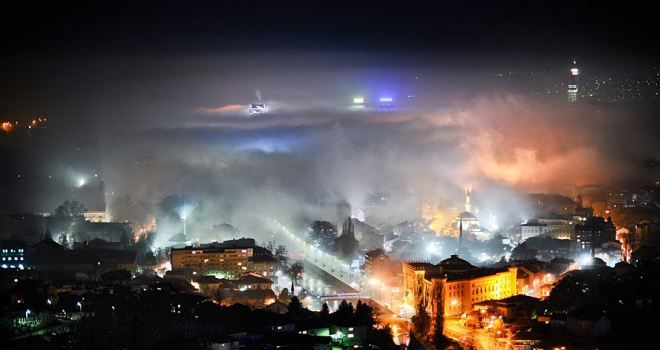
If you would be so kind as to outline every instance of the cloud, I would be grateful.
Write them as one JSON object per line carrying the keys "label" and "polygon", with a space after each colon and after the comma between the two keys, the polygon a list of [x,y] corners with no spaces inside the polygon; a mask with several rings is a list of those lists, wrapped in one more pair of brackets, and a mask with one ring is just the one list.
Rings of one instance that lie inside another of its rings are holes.
{"label": "cloud", "polygon": [[[61,105],[53,102],[52,119],[71,117],[76,127],[65,128],[66,136],[57,139],[60,143],[87,137],[99,141],[103,176],[111,201],[113,196],[130,196],[153,204],[172,194],[184,195],[196,201],[201,214],[189,223],[203,230],[224,222],[252,228],[255,214],[332,220],[336,204],[345,199],[354,209],[402,220],[419,216],[419,206],[428,201],[461,208],[466,187],[474,188],[484,203],[494,203],[489,210],[495,211],[502,198],[518,197],[521,193],[562,191],[563,186],[628,179],[641,174],[630,162],[658,153],[654,142],[658,128],[650,112],[620,107],[565,103],[565,98],[534,98],[509,90],[479,88],[483,78],[478,71],[465,76],[437,66],[375,67],[362,60],[311,54],[307,56],[268,56],[234,55],[157,58],[154,62],[141,58],[96,62],[71,66],[90,73],[83,77],[88,89],[65,90],[58,80],[53,80],[61,92]],[[374,101],[385,87],[395,93],[396,109],[367,108],[359,111],[351,107],[352,97],[358,93]],[[257,86],[263,101],[272,107],[266,115],[248,116],[244,107],[254,101]],[[388,205],[372,206],[367,200],[377,193],[389,193]],[[134,161],[144,156],[153,160],[147,165]],[[93,133],[87,133],[90,125],[96,125]],[[74,74],[72,80],[83,78]]]}

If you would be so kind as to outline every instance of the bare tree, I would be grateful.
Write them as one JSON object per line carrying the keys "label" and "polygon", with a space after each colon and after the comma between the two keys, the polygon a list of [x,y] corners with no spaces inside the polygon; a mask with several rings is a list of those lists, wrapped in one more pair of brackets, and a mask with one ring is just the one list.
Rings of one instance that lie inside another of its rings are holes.
{"label": "bare tree", "polygon": [[300,280],[302,280],[304,272],[304,264],[301,260],[297,260],[290,265],[287,270],[288,274],[288,277],[291,279],[292,283],[292,288],[291,295],[295,295],[293,289],[296,283],[297,285]]}

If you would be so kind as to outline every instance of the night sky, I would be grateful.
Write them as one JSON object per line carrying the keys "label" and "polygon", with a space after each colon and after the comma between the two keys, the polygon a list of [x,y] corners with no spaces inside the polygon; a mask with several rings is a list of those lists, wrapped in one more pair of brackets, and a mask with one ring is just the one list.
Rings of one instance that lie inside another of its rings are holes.
{"label": "night sky", "polygon": [[[3,179],[15,189],[16,173],[56,177],[73,188],[80,178],[96,175],[105,181],[109,208],[115,198],[129,196],[152,204],[173,193],[193,197],[213,220],[236,221],[244,208],[286,216],[300,211],[319,218],[338,202],[345,199],[357,210],[370,194],[383,191],[409,194],[396,209],[425,201],[460,203],[468,186],[492,204],[520,192],[547,192],[566,185],[629,179],[640,175],[630,164],[657,154],[657,110],[567,104],[528,98],[520,90],[491,89],[483,77],[492,72],[539,71],[566,78],[574,60],[585,75],[652,70],[660,61],[655,49],[658,33],[654,8],[641,2],[457,2],[419,1],[336,2],[170,1],[53,2],[25,1],[1,11],[2,47],[0,51],[0,120],[9,121],[48,117],[48,132],[20,141],[1,134],[5,164]],[[35,211],[47,209],[69,197],[34,191],[30,197],[6,191],[2,211]],[[416,100],[394,111],[356,113],[348,108],[354,96],[376,97],[385,94],[401,97],[415,94]],[[98,144],[98,165],[84,171],[74,150],[84,141]],[[272,113],[248,118],[245,107],[260,100],[270,105]],[[135,159],[156,159],[150,167],[135,169]]]}

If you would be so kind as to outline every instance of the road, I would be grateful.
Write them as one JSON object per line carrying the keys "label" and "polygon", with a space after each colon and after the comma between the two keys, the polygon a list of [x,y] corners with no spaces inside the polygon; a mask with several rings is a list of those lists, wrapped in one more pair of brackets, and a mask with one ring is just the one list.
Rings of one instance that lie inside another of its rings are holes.
{"label": "road", "polygon": [[445,320],[444,329],[444,335],[465,344],[471,344],[481,350],[505,350],[507,346],[506,342],[499,341],[493,337],[491,333],[487,332],[481,328],[475,328],[462,325],[457,318],[450,318]]}
{"label": "road", "polygon": [[[275,219],[267,219],[278,243],[286,245],[290,253],[290,259],[304,260],[305,270],[301,289],[296,289],[296,295],[301,295],[306,291],[310,293],[304,297],[303,304],[311,310],[320,310],[324,302],[328,303],[330,310],[336,310],[340,301],[345,300],[354,304],[359,300],[366,302],[374,302],[378,307],[382,323],[389,324],[393,331],[393,339],[395,344],[408,346],[411,342],[410,330],[411,326],[410,320],[399,315],[407,316],[402,307],[402,294],[399,287],[387,287],[378,281],[367,281],[357,268],[341,263],[336,257],[306,243],[301,235],[297,235]],[[284,277],[281,286],[290,285],[290,281]]]}

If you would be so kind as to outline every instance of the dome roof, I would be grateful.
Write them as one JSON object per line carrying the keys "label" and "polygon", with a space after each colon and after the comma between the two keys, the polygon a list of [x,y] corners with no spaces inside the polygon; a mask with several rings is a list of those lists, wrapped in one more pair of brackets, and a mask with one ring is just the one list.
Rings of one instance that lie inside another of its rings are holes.
{"label": "dome roof", "polygon": [[606,265],[605,261],[600,258],[596,257],[594,257],[590,260],[589,265],[596,266],[606,266]]}
{"label": "dome roof", "polygon": [[442,261],[438,264],[444,269],[442,270],[450,272],[453,271],[459,271],[468,270],[476,268],[476,267],[472,265],[467,261],[459,258],[458,255],[451,255],[451,257]]}
{"label": "dome roof", "polygon": [[174,235],[170,237],[169,242],[185,242],[189,241],[189,238],[187,236],[180,232],[181,233],[174,234]]}
{"label": "dome roof", "polygon": [[458,219],[459,218],[463,220],[477,220],[477,217],[473,214],[471,212],[465,211],[458,215]]}

